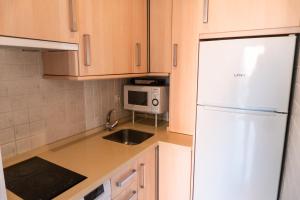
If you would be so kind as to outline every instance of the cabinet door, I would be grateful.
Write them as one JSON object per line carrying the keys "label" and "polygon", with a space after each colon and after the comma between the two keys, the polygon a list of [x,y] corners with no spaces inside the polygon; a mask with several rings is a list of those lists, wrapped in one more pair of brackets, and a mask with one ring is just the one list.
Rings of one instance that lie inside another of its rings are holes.
{"label": "cabinet door", "polygon": [[172,38],[173,42],[173,63],[172,72],[170,78],[170,117],[169,130],[171,131],[189,134],[194,134],[195,128],[196,104],[197,82],[198,52],[198,45],[199,27],[201,15],[199,11],[200,0],[173,0]]}
{"label": "cabinet door", "polygon": [[133,72],[136,73],[146,73],[147,71],[147,0],[132,0],[133,2],[133,33],[133,42],[132,40],[133,46]]}
{"label": "cabinet door", "polygon": [[183,146],[161,142],[159,145],[159,199],[168,200],[190,200],[191,174],[191,169],[192,159],[191,161],[192,153],[191,148]]}
{"label": "cabinet door", "polygon": [[[203,10],[203,20],[201,24],[201,33],[211,33],[224,32],[248,30],[263,29],[277,28],[300,27],[300,0],[226,0],[228,1],[220,0],[201,0],[201,13]],[[207,15],[207,22],[204,21]]]}
{"label": "cabinet door", "polygon": [[139,181],[138,182],[138,199],[141,200],[155,200],[156,194],[156,165],[155,148],[153,147],[146,151],[138,160]]}
{"label": "cabinet door", "polygon": [[150,3],[150,71],[156,73],[154,72],[163,73],[170,73],[172,64],[172,0],[151,0]]}
{"label": "cabinet door", "polygon": [[122,74],[132,72],[132,13],[133,11],[132,0],[79,0],[80,16],[79,15],[80,27],[80,76],[95,75]]}
{"label": "cabinet door", "polygon": [[76,31],[76,26],[77,14],[76,9],[77,7],[76,0],[71,1],[69,0],[0,0],[0,35],[25,38],[56,41],[75,43],[78,43],[78,34]]}

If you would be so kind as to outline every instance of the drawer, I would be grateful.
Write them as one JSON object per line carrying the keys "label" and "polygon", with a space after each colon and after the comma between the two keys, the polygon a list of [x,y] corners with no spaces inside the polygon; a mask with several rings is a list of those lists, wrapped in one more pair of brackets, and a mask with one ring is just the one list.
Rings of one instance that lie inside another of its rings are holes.
{"label": "drawer", "polygon": [[131,184],[131,185],[124,189],[123,189],[121,193],[114,198],[112,199],[115,200],[136,200],[138,199],[137,184],[137,180],[134,180]]}
{"label": "drawer", "polygon": [[111,178],[112,197],[113,198],[117,196],[120,193],[126,188],[132,184],[133,182],[137,182],[137,178],[138,174],[137,169],[137,163],[135,162],[125,167],[118,172],[114,175]]}

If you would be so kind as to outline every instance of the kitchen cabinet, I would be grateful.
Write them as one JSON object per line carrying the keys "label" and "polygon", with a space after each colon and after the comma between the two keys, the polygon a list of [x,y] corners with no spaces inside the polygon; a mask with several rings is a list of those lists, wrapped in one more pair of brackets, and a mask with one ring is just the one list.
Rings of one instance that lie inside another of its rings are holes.
{"label": "kitchen cabinet", "polygon": [[148,70],[148,60],[147,52],[148,54],[147,35],[147,30],[148,32],[147,25],[147,0],[133,0],[133,17],[132,21],[133,25],[133,37],[132,42],[134,51],[133,58],[133,73],[146,73]]}
{"label": "kitchen cabinet", "polygon": [[155,148],[157,147],[151,147],[150,149],[146,150],[143,154],[138,160],[138,168],[139,174],[138,187],[138,199],[141,200],[155,200],[156,198],[156,157]]}
{"label": "kitchen cabinet", "polygon": [[173,0],[172,29],[172,43],[173,47],[172,62],[172,71],[170,77],[170,83],[169,128],[170,131],[193,135],[195,131],[196,104],[197,82],[198,54],[198,47],[199,29],[201,21],[201,14],[199,11],[201,0]]}
{"label": "kitchen cabinet", "polygon": [[182,146],[168,143],[160,142],[159,147],[159,199],[185,200],[190,200],[191,188],[191,179],[192,173],[191,175],[192,161],[192,152],[191,147]]}
{"label": "kitchen cabinet", "polygon": [[79,0],[79,8],[80,40],[81,47],[79,72],[80,76],[101,75],[117,74],[138,73],[147,72],[147,5],[146,0],[83,0]]}
{"label": "kitchen cabinet", "polygon": [[172,64],[172,4],[173,0],[151,0],[150,3],[150,71],[154,73],[170,73]]}
{"label": "kitchen cabinet", "polygon": [[147,200],[155,200],[156,196],[156,145],[145,150],[136,160],[132,161],[132,163],[125,166],[117,172],[111,177],[112,197],[115,200],[128,199],[132,197],[132,199]]}
{"label": "kitchen cabinet", "polygon": [[78,43],[77,20],[77,5],[75,0],[0,0],[0,35],[5,36],[25,38],[55,41],[74,43]]}
{"label": "kitchen cabinet", "polygon": [[219,33],[241,31],[264,29],[274,29],[298,27],[300,26],[300,1],[298,0],[235,0],[230,0],[226,1],[220,0],[201,0],[200,10],[199,11],[203,13],[200,29],[202,34],[209,33]]}
{"label": "kitchen cabinet", "polygon": [[125,195],[128,193],[135,192],[137,192],[137,173],[138,175],[137,169],[137,165],[136,161],[134,161],[130,164],[129,164],[120,170],[111,177],[112,199],[113,197],[113,199],[122,194]]}

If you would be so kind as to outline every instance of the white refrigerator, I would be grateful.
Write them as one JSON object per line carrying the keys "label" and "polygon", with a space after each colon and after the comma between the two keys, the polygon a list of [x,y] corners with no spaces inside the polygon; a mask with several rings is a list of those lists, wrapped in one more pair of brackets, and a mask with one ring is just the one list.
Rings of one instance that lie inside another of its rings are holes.
{"label": "white refrigerator", "polygon": [[200,41],[199,48],[198,89],[197,112],[197,120],[195,140],[194,185],[193,200],[276,200],[278,191],[286,130],[294,60],[296,41],[296,35],[286,36],[246,38],[222,40]]}

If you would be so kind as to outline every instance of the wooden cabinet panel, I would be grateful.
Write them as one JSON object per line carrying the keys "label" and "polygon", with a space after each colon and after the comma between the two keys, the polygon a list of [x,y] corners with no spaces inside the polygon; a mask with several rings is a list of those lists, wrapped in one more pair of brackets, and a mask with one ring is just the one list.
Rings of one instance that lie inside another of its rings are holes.
{"label": "wooden cabinet panel", "polygon": [[186,200],[190,199],[191,176],[192,152],[190,147],[181,146],[173,144],[165,143],[161,142],[159,145],[159,199]]}
{"label": "wooden cabinet panel", "polygon": [[170,101],[169,130],[172,131],[187,134],[194,134],[195,130],[196,105],[197,83],[198,53],[198,42],[201,13],[199,12],[200,0],[173,0],[173,10],[172,41],[174,50],[173,55],[173,62],[172,72],[170,78]]}
{"label": "wooden cabinet panel", "polygon": [[300,27],[300,0],[226,0],[228,1],[220,0],[201,0],[201,12],[205,10],[205,1],[208,1],[208,23],[201,23],[201,33],[212,33],[223,32],[240,31],[251,30],[264,29],[277,28]]}
{"label": "wooden cabinet panel", "polygon": [[141,200],[155,200],[156,194],[156,162],[155,147],[151,147],[150,149],[146,150],[146,151],[138,160],[138,169],[139,173],[138,184],[138,199]]}
{"label": "wooden cabinet panel", "polygon": [[134,180],[127,188],[123,189],[121,193],[117,196],[112,199],[114,200],[139,200],[138,196],[137,187],[137,180]]}
{"label": "wooden cabinet panel", "polygon": [[[86,1],[80,0],[80,9],[79,13],[80,17],[80,42],[81,46],[80,63],[80,76],[99,75],[128,74],[129,73],[143,73],[147,72],[147,1],[145,0],[84,0]],[[87,45],[86,36],[90,38],[90,45]],[[90,60],[90,65],[87,65],[87,55]],[[88,50],[90,51],[90,55],[85,52]]]}
{"label": "wooden cabinet panel", "polygon": [[172,64],[172,0],[151,0],[150,3],[150,71],[157,73],[161,72],[164,73],[170,73]]}
{"label": "wooden cabinet panel", "polygon": [[[114,175],[113,175],[111,179],[112,197],[113,198],[117,196],[121,193],[133,183],[136,185],[137,181],[137,165],[136,161],[131,164],[125,167]],[[121,186],[120,184],[121,182]]]}
{"label": "wooden cabinet panel", "polygon": [[[96,75],[117,74],[128,73],[132,72],[132,22],[131,18],[132,12],[132,0],[79,0],[80,38],[80,48],[81,52],[80,57],[80,76]],[[88,55],[86,55],[86,41],[84,39],[84,35],[88,35],[90,38],[90,55],[91,62],[89,66],[85,63]]]}
{"label": "wooden cabinet panel", "polygon": [[132,18],[133,22],[133,41],[132,39],[133,47],[133,68],[133,72],[136,73],[143,73],[147,72],[148,68],[147,63],[147,14],[147,0],[132,0],[133,2],[133,14]]}
{"label": "wooden cabinet panel", "polygon": [[5,36],[9,36],[45,40],[67,42],[74,43],[78,43],[78,33],[71,31],[72,27],[71,25],[72,18],[76,24],[77,11],[76,13],[77,4],[76,3],[74,13],[72,13],[71,5],[69,0],[0,0],[0,35]]}

